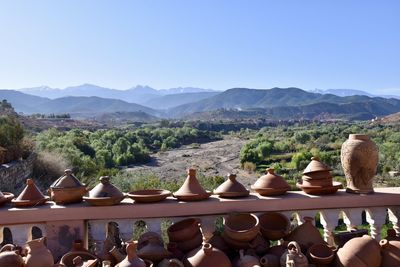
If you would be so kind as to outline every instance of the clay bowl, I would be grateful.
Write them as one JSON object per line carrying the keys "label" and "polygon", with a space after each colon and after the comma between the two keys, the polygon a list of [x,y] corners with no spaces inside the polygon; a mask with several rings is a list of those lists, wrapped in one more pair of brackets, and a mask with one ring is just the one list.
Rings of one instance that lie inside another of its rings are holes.
{"label": "clay bowl", "polygon": [[53,201],[57,204],[61,204],[78,203],[82,201],[82,197],[88,192],[85,186],[80,186],[82,187],[61,188],[57,187],[51,187],[49,191],[50,191],[50,196],[52,201]]}
{"label": "clay bowl", "polygon": [[2,196],[4,197],[0,199],[0,205],[2,205],[9,202],[14,198],[14,194],[7,192],[2,192],[4,196]]}
{"label": "clay bowl", "polygon": [[161,201],[165,199],[172,194],[171,193],[171,192],[167,190],[159,189],[150,189],[146,190],[139,190],[128,193],[127,196],[139,203],[148,203],[157,202]]}
{"label": "clay bowl", "polygon": [[22,200],[12,199],[11,201],[14,205],[16,207],[32,207],[45,204],[49,199],[48,195],[47,197],[46,195],[43,199],[35,200]]}
{"label": "clay bowl", "polygon": [[207,190],[205,194],[187,194],[181,195],[173,194],[173,197],[179,200],[180,201],[198,201],[202,200],[207,199],[212,195],[212,192],[208,191]]}
{"label": "clay bowl", "polygon": [[91,205],[96,206],[107,206],[116,205],[120,203],[125,197],[125,195],[124,195],[120,197],[93,197],[83,196],[83,200]]}
{"label": "clay bowl", "polygon": [[328,187],[332,186],[332,178],[322,179],[315,179],[317,180],[312,179],[308,179],[303,177],[302,182],[302,186],[315,186]]}
{"label": "clay bowl", "polygon": [[186,253],[192,250],[201,246],[203,242],[203,237],[201,233],[202,232],[199,232],[193,237],[184,241],[178,242],[177,241],[177,246],[179,250],[185,253]]}
{"label": "clay bowl", "polygon": [[83,261],[93,260],[97,259],[95,256],[88,252],[84,251],[72,251],[63,255],[60,261],[60,264],[64,264],[66,266],[74,266],[73,261],[74,258],[78,256],[80,256],[81,257]]}
{"label": "clay bowl", "polygon": [[262,196],[273,196],[282,195],[286,193],[287,191],[291,189],[290,187],[278,188],[258,188],[251,186],[252,191],[253,190]]}
{"label": "clay bowl", "polygon": [[243,242],[248,242],[252,240],[256,237],[260,230],[259,221],[258,217],[253,214],[247,213],[233,213],[224,218],[224,233],[231,239]]}
{"label": "clay bowl", "polygon": [[334,256],[335,256],[334,252],[328,245],[324,244],[313,244],[308,250],[307,255],[311,262],[319,266],[320,265],[328,265],[334,260]]}
{"label": "clay bowl", "polygon": [[250,248],[250,242],[245,242],[239,241],[232,239],[229,236],[228,237],[224,231],[221,235],[221,236],[223,240],[228,246],[229,248],[234,249],[246,249]]}
{"label": "clay bowl", "polygon": [[201,234],[200,229],[200,223],[199,219],[195,218],[188,218],[175,223],[168,228],[167,231],[168,236],[170,241],[175,242],[180,242],[191,239],[191,238],[195,236],[199,233]]}
{"label": "clay bowl", "polygon": [[299,183],[296,184],[296,186],[302,190],[307,194],[314,195],[323,195],[336,193],[338,190],[338,189],[342,188],[342,184],[339,182],[335,182],[335,180],[332,184],[332,186],[325,187],[317,186],[306,186]]}
{"label": "clay bowl", "polygon": [[288,218],[284,215],[276,212],[268,212],[263,214],[259,217],[260,225],[260,230],[264,238],[268,240],[278,240],[284,237],[289,234],[290,230],[290,222]]}

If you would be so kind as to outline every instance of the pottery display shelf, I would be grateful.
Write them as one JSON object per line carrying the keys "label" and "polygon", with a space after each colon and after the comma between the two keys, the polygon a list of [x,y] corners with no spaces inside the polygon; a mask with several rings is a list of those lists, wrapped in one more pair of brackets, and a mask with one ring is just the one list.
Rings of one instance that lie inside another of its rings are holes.
{"label": "pottery display shelf", "polygon": [[375,188],[375,193],[368,195],[349,194],[343,188],[333,195],[317,196],[308,195],[301,191],[290,191],[281,196],[265,197],[252,193],[247,197],[235,199],[223,199],[213,196],[205,200],[193,202],[181,202],[171,197],[167,197],[164,201],[152,203],[135,203],[132,199],[126,198],[119,205],[111,206],[91,206],[86,203],[79,203],[62,206],[50,201],[44,205],[31,208],[15,208],[10,204],[6,204],[0,207],[0,234],[6,227],[10,231],[15,244],[22,245],[32,238],[32,227],[37,227],[47,239],[47,245],[53,254],[56,260],[71,249],[68,244],[58,237],[65,237],[72,236],[76,239],[82,239],[86,245],[89,235],[97,250],[101,249],[102,243],[106,239],[107,225],[111,222],[118,224],[121,238],[126,241],[131,238],[138,221],[143,221],[147,229],[152,232],[161,233],[161,226],[166,219],[175,222],[187,218],[200,218],[202,231],[206,239],[211,237],[215,229],[215,221],[219,218],[233,212],[246,212],[259,214],[271,211],[278,212],[289,218],[294,215],[299,224],[303,223],[303,217],[314,217],[319,212],[324,230],[324,239],[329,244],[333,244],[334,240],[332,232],[337,225],[339,218],[343,218],[348,230],[361,224],[363,210],[367,215],[367,221],[370,225],[372,237],[380,241],[381,228],[385,223],[387,215],[395,230],[400,234],[400,187],[398,188]]}

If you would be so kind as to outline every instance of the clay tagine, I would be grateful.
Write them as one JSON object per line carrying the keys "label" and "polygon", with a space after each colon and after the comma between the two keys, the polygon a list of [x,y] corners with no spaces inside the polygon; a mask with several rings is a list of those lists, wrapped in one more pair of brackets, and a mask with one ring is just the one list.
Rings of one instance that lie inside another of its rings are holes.
{"label": "clay tagine", "polygon": [[303,172],[302,183],[297,183],[297,187],[303,190],[305,193],[313,195],[320,195],[331,194],[336,193],[338,189],[342,188],[342,184],[339,182],[333,182],[331,174],[332,169],[328,166],[321,162],[318,157],[312,157],[311,161]]}
{"label": "clay tagine", "polygon": [[100,183],[96,185],[93,189],[89,191],[89,196],[84,196],[83,199],[87,202],[92,205],[99,206],[107,206],[119,204],[123,200],[125,196],[119,189],[110,183],[110,177],[106,176],[99,177]]}
{"label": "clay tagine", "polygon": [[17,198],[12,200],[12,203],[17,207],[28,207],[40,205],[44,204],[49,198],[48,196],[44,196],[37,186],[34,183],[32,179],[27,179],[25,188],[23,190]]}
{"label": "clay tagine", "polygon": [[259,217],[260,223],[260,229],[263,236],[264,237],[269,240],[278,240],[288,235],[290,231],[290,222],[288,218],[284,215],[280,213],[276,212],[268,212],[263,214]]}
{"label": "clay tagine", "polygon": [[213,266],[224,267],[232,267],[230,259],[221,251],[217,249],[212,247],[212,245],[208,243],[204,243],[202,247],[199,248],[188,253],[186,258],[183,263],[185,267],[209,267]]}
{"label": "clay tagine", "polygon": [[157,202],[161,201],[165,199],[172,194],[171,193],[171,192],[167,190],[159,189],[147,189],[145,190],[139,190],[128,193],[127,196],[134,200],[138,203],[150,203]]}
{"label": "clay tagine", "polygon": [[210,197],[211,193],[211,192],[205,190],[200,184],[196,177],[196,170],[191,168],[187,172],[188,175],[185,181],[179,190],[174,193],[173,196],[179,200],[186,201],[196,201],[206,199]]}
{"label": "clay tagine", "polygon": [[228,179],[227,180],[214,190],[214,195],[215,194],[222,198],[228,198],[245,197],[249,195],[249,190],[248,190],[240,183],[236,180],[236,174],[229,174],[227,175]]}
{"label": "clay tagine", "polygon": [[11,201],[14,197],[14,194],[7,192],[1,192],[0,190],[0,206]]}
{"label": "clay tagine", "polygon": [[51,200],[58,204],[78,203],[82,201],[82,198],[87,192],[85,185],[80,182],[74,175],[70,169],[64,171],[64,175],[59,178],[55,181],[53,183],[50,187],[50,194]]}
{"label": "clay tagine", "polygon": [[287,193],[285,192],[291,189],[289,185],[283,177],[276,174],[275,173],[273,168],[269,168],[267,169],[266,170],[266,174],[260,177],[251,187],[251,188],[259,194],[263,196],[268,196],[281,195]]}
{"label": "clay tagine", "polygon": [[241,242],[250,242],[256,237],[259,232],[260,228],[259,221],[258,217],[253,214],[247,213],[233,213],[228,215],[228,216],[224,218],[224,233],[229,239],[234,240]]}

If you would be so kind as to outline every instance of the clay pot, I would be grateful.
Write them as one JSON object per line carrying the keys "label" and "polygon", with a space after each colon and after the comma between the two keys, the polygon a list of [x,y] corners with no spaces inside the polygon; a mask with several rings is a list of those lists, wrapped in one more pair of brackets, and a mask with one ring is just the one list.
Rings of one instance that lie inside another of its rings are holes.
{"label": "clay pot", "polygon": [[203,236],[200,232],[193,237],[187,240],[179,242],[177,242],[178,249],[183,252],[185,253],[190,251],[196,248],[200,247],[203,241]]}
{"label": "clay pot", "polygon": [[23,259],[17,252],[18,251],[4,251],[0,253],[0,266],[9,267],[24,267],[25,265]]}
{"label": "clay pot", "polygon": [[381,249],[378,242],[369,236],[365,235],[362,237],[354,238],[348,241],[343,247],[338,250],[336,259],[335,260],[335,266],[340,267],[355,267],[353,266],[362,267],[379,267],[381,262]]}
{"label": "clay pot", "polygon": [[81,240],[75,240],[73,244],[71,250],[65,254],[61,257],[60,263],[66,265],[67,267],[74,266],[73,263],[74,258],[78,257],[79,256],[82,260],[83,262],[97,259],[97,257],[89,252],[88,250],[83,247],[83,244]]}
{"label": "clay pot", "polygon": [[240,241],[233,239],[228,236],[227,236],[225,232],[224,231],[221,235],[221,236],[224,241],[230,248],[235,249],[249,249],[250,247],[250,242],[244,241]]}
{"label": "clay pot", "polygon": [[260,229],[262,234],[266,239],[271,240],[278,240],[284,237],[289,234],[290,230],[290,222],[288,218],[284,215],[280,213],[276,212],[268,212],[263,214],[259,217],[260,223]]}
{"label": "clay pot", "polygon": [[394,240],[396,239],[390,240],[384,239],[379,242],[379,243],[382,249],[381,251],[382,259],[381,263],[381,267],[388,267],[395,266],[399,265],[400,255],[400,240]]}
{"label": "clay pot", "polygon": [[[165,258],[173,256],[172,255],[172,253],[165,249],[163,245],[161,237],[156,233],[148,232],[153,234],[147,236],[146,240],[142,240],[140,248],[138,245],[138,249],[137,253],[140,258],[150,260],[154,262],[156,262],[160,261]],[[161,244],[160,242],[161,239]]]}
{"label": "clay pot", "polygon": [[311,173],[322,172],[329,172],[333,170],[328,166],[326,164],[322,163],[318,157],[313,157],[312,156],[311,161],[304,170],[303,173],[303,175],[310,175]]}
{"label": "clay pot", "polygon": [[231,239],[236,240],[242,242],[248,242],[254,239],[258,234],[260,229],[259,220],[257,216],[253,214],[247,213],[233,213],[228,215],[228,216],[224,218],[224,231],[225,235]]}
{"label": "clay pot", "polygon": [[239,253],[240,257],[238,261],[236,262],[235,266],[238,267],[261,267],[260,262],[258,258],[254,256],[250,255],[245,255],[243,250],[240,250]]}
{"label": "clay pot", "polygon": [[167,250],[172,253],[173,257],[179,259],[177,260],[182,260],[185,255],[184,252],[183,252],[178,248],[178,244],[175,242],[171,242],[167,244]]}
{"label": "clay pot", "polygon": [[7,192],[1,192],[0,190],[0,206],[11,201],[14,197],[14,194]]}
{"label": "clay pot", "polygon": [[98,264],[98,259],[84,261],[81,256],[76,256],[73,260],[73,266],[78,267],[96,267]]}
{"label": "clay pot", "polygon": [[52,267],[54,263],[54,259],[51,252],[50,252],[44,244],[44,238],[38,238],[40,239],[36,239],[29,241],[26,243],[29,249],[28,253],[25,260],[26,267]]}
{"label": "clay pot", "polygon": [[373,178],[376,173],[378,164],[379,156],[378,148],[374,142],[366,135],[356,134],[350,134],[348,140],[343,143],[341,150],[341,161],[347,184],[346,192],[366,194],[373,192]]}
{"label": "clay pot", "polygon": [[331,180],[331,186],[307,186],[300,183],[297,183],[296,186],[307,194],[314,195],[324,195],[333,194],[337,192],[338,190],[342,188],[342,184],[339,182],[334,181],[332,182]]}
{"label": "clay pot", "polygon": [[310,217],[304,217],[305,222],[302,224],[296,227],[288,236],[284,238],[287,241],[296,241],[300,246],[304,254],[305,253],[308,252],[307,251],[312,245],[317,244],[325,244],[325,242],[322,237],[318,229],[312,223],[314,219]]}
{"label": "clay pot", "polygon": [[196,201],[206,199],[211,195],[211,192],[209,192],[203,189],[196,177],[196,170],[194,169],[189,169],[187,172],[187,177],[185,181],[178,191],[177,191],[172,195],[179,200],[186,201]]}
{"label": "clay pot", "polygon": [[210,243],[213,247],[218,249],[222,251],[227,254],[229,254],[231,251],[231,249],[219,233],[214,233],[212,237],[209,239],[208,243]]}
{"label": "clay pot", "polygon": [[283,177],[276,174],[275,173],[273,168],[269,168],[267,169],[266,170],[266,175],[261,176],[251,187],[252,189],[258,193],[263,196],[267,196],[280,195],[287,193],[285,192],[291,189],[289,185]]}
{"label": "clay pot", "polygon": [[268,239],[266,239],[259,233],[250,243],[249,245],[252,250],[258,255],[264,255],[267,251],[270,245],[270,243]]}
{"label": "clay pot", "polygon": [[123,200],[125,196],[120,190],[110,183],[110,177],[106,176],[99,177],[100,183],[96,185],[93,189],[89,191],[89,196],[84,196],[83,199],[87,202],[92,205],[99,206],[106,206],[119,204]]}
{"label": "clay pot", "polygon": [[51,200],[58,204],[78,203],[82,201],[82,198],[87,192],[85,185],[83,184],[75,177],[70,169],[64,171],[64,175],[57,179],[50,187],[50,194]]}
{"label": "clay pot", "polygon": [[185,267],[209,267],[213,266],[224,267],[233,267],[228,257],[221,251],[215,248],[213,248],[211,244],[206,243],[201,247],[188,253],[186,258],[183,263]]}
{"label": "clay pot", "polygon": [[334,252],[328,245],[324,244],[316,244],[311,246],[308,250],[307,254],[310,261],[318,266],[323,266],[328,265],[334,260],[334,256],[335,256]]}
{"label": "clay pot", "polygon": [[240,183],[236,180],[236,175],[234,174],[228,174],[228,179],[218,187],[214,190],[214,194],[219,195],[219,197],[224,198],[229,198],[244,197],[249,195],[249,190],[248,190]]}
{"label": "clay pot", "polygon": [[287,251],[281,256],[280,263],[281,266],[287,266],[304,267],[308,267],[308,262],[307,258],[301,251],[300,246],[297,242],[293,241],[288,243]]}
{"label": "clay pot", "polygon": [[[266,267],[280,267],[280,255],[279,257],[273,254],[265,254],[260,260],[260,262],[261,266]],[[282,255],[284,253],[283,251]]]}
{"label": "clay pot", "polygon": [[199,233],[201,234],[200,227],[200,223],[199,219],[195,218],[188,218],[175,223],[168,228],[167,231],[168,236],[170,241],[177,242],[184,241],[190,239],[195,236]]}
{"label": "clay pot", "polygon": [[353,231],[348,231],[336,233],[334,235],[335,244],[336,244],[338,248],[339,248],[343,247],[345,243],[352,239],[357,237],[361,237],[364,235],[368,235],[368,230],[362,229],[359,230],[355,229],[351,230]]}
{"label": "clay pot", "polygon": [[124,260],[117,264],[116,267],[146,267],[146,265],[145,261],[137,256],[136,250],[137,242],[128,242],[126,249],[127,255]]}
{"label": "clay pot", "polygon": [[156,266],[159,267],[184,267],[183,263],[179,260],[174,258],[172,259],[164,259]]}
{"label": "clay pot", "polygon": [[41,191],[39,189],[34,183],[32,179],[27,179],[25,188],[23,190],[17,198],[12,200],[12,203],[17,207],[27,207],[41,205],[45,203],[49,198],[49,197],[43,195]]}
{"label": "clay pot", "polygon": [[165,199],[172,194],[171,193],[171,192],[167,190],[159,189],[149,189],[145,190],[140,190],[131,192],[126,195],[135,201],[135,203],[150,203],[157,202],[161,201]]}

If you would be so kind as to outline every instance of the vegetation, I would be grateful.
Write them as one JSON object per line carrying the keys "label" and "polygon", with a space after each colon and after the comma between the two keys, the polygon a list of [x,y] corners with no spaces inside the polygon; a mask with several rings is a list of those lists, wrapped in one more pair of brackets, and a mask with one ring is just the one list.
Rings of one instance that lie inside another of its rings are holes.
{"label": "vegetation", "polygon": [[22,141],[24,136],[24,130],[22,126],[19,122],[17,118],[13,116],[0,116],[0,164],[11,161],[17,159],[21,157],[23,153],[23,145]]}

